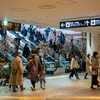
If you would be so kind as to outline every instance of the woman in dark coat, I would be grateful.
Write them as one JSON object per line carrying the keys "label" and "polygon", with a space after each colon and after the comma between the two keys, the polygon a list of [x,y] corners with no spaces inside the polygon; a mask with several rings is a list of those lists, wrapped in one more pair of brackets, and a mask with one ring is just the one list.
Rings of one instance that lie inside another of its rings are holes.
{"label": "woman in dark coat", "polygon": [[37,53],[36,50],[37,49],[32,49],[31,54],[28,59],[29,61],[29,59],[33,59],[33,66],[28,68],[27,71],[27,79],[30,79],[31,81],[31,88],[33,92],[35,89],[35,83],[38,82],[38,74],[40,70],[41,72],[41,65],[40,60],[36,53]]}
{"label": "woman in dark coat", "polygon": [[96,52],[93,53],[92,62],[92,81],[91,88],[94,89],[96,89],[92,86],[95,85],[97,85],[97,87],[100,87],[100,85],[98,85],[98,80],[97,79],[98,73],[98,69],[100,69],[98,59],[98,53]]}
{"label": "woman in dark coat", "polygon": [[26,44],[23,50],[23,56],[27,58],[28,58],[28,57],[30,53],[30,51],[28,47],[28,44]]}

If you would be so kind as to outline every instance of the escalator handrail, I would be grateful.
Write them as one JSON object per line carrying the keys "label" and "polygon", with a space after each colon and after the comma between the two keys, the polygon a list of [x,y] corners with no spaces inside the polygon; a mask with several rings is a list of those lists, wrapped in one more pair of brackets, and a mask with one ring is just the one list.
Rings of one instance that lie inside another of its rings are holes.
{"label": "escalator handrail", "polygon": [[[56,66],[55,70],[50,70],[50,73],[51,72],[55,72],[57,70],[57,64],[54,62],[47,62],[50,63],[54,63],[55,66],[56,64]],[[46,70],[48,73],[49,71],[47,71],[47,64],[46,66]],[[44,63],[46,64],[45,61]]]}

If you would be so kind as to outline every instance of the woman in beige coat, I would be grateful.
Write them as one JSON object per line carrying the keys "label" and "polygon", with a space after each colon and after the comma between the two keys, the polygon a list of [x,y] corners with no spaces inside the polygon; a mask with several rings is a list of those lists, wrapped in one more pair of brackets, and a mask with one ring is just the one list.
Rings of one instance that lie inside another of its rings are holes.
{"label": "woman in beige coat", "polygon": [[[22,91],[26,88],[23,88],[23,64],[21,59],[20,56],[19,58],[20,54],[17,50],[15,53],[15,57],[13,59],[11,63],[11,68],[12,68],[11,72],[9,85],[11,85],[13,89],[13,92],[17,92],[16,91],[15,89],[16,85],[20,85],[21,92]],[[15,71],[16,69],[16,73]]]}
{"label": "woman in beige coat", "polygon": [[74,55],[74,58],[72,58],[71,65],[71,69],[72,71],[69,77],[71,80],[71,76],[72,78],[74,74],[78,80],[79,79],[76,69],[76,68],[80,68],[79,64],[78,66],[77,55]]}
{"label": "woman in beige coat", "polygon": [[90,61],[91,55],[89,54],[87,55],[86,68],[86,73],[84,79],[89,79],[86,77],[88,74],[89,72],[91,75],[92,68],[92,64],[91,59]]}

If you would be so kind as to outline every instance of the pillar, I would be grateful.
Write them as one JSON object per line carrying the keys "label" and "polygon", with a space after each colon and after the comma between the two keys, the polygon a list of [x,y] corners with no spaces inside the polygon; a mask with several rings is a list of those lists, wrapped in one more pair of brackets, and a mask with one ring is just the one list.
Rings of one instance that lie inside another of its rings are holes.
{"label": "pillar", "polygon": [[[99,56],[100,56],[100,33],[87,33],[87,54],[91,54],[92,57],[94,51],[97,51]],[[100,65],[100,58],[99,60],[99,67]],[[99,76],[100,74],[100,69],[99,71]]]}

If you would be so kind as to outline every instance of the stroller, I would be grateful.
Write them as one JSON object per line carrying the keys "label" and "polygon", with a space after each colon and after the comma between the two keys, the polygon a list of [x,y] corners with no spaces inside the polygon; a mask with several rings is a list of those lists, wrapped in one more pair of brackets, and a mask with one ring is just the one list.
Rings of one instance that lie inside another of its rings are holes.
{"label": "stroller", "polygon": [[1,65],[0,66],[0,85],[2,86],[6,86],[7,82],[9,85],[9,80],[10,76],[8,74],[8,66],[5,66],[5,67]]}

